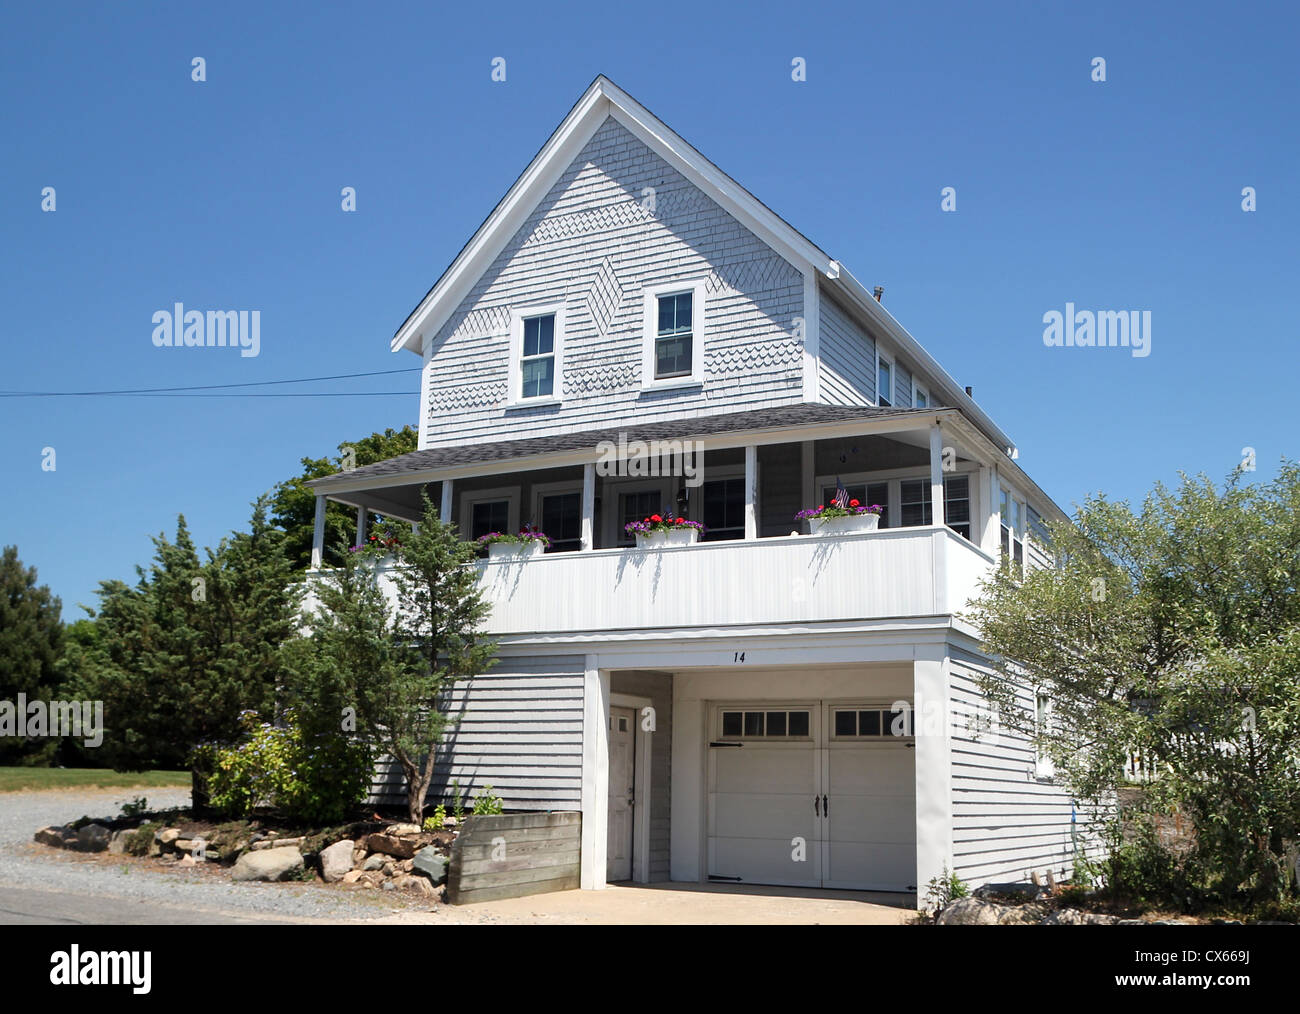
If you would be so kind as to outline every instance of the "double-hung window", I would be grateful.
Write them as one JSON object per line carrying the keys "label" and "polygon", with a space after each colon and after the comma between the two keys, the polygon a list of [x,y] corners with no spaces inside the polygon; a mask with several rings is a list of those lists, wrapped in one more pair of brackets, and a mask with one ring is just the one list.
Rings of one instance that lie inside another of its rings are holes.
{"label": "double-hung window", "polygon": [[1024,552],[1024,505],[1005,487],[1001,487],[1000,496],[1001,528],[1001,547],[1002,555],[1013,560],[1017,569],[1023,570]]}
{"label": "double-hung window", "polygon": [[575,551],[581,549],[581,533],[582,521],[581,502],[582,496],[581,491],[562,491],[539,494],[540,529],[550,538],[550,545],[546,552],[558,552]]}
{"label": "double-hung window", "polygon": [[563,329],[562,307],[554,306],[514,312],[512,316],[512,331],[514,350],[513,372],[511,379],[511,403],[520,405],[557,400],[561,397]]}
{"label": "double-hung window", "polygon": [[877,404],[882,407],[893,406],[893,367],[891,362],[881,356],[878,360],[877,375]]}
{"label": "double-hung window", "polygon": [[687,283],[647,287],[644,293],[645,326],[643,360],[643,386],[651,388],[658,386],[673,387],[703,383],[703,341],[704,283]]}
{"label": "double-hung window", "polygon": [[705,526],[704,541],[717,541],[743,538],[745,530],[745,501],[744,480],[741,476],[707,481],[701,485],[702,521]]}
{"label": "double-hung window", "polygon": [[[968,475],[951,475],[943,478],[945,525],[969,541],[971,537],[970,482]],[[933,524],[930,480],[926,478],[900,481],[900,502],[901,522],[903,526],[919,526]]]}

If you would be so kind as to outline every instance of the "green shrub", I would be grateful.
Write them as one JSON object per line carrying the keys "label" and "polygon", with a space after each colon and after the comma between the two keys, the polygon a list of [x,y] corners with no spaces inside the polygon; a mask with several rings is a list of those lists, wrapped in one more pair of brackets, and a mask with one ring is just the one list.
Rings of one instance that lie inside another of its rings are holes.
{"label": "green shrub", "polygon": [[925,897],[925,908],[936,915],[955,900],[969,896],[969,888],[954,872],[950,872],[945,865],[940,876],[930,879]]}
{"label": "green shrub", "polygon": [[306,732],[291,711],[282,727],[257,722],[255,714],[245,713],[245,726],[250,735],[246,741],[234,747],[215,747],[213,751],[213,768],[209,783],[211,805],[220,813],[237,819],[249,816],[257,806],[274,806],[290,819],[316,823],[338,822],[364,797],[372,764],[368,746],[337,731]]}
{"label": "green shrub", "polygon": [[472,815],[498,815],[503,813],[502,800],[492,792],[491,784],[485,786],[484,791],[475,800],[472,811]]}
{"label": "green shrub", "polygon": [[436,806],[432,815],[424,820],[423,830],[427,832],[439,830],[443,828],[446,820],[446,810],[445,805],[440,803]]}
{"label": "green shrub", "polygon": [[133,831],[129,833],[125,840],[125,851],[132,856],[143,857],[148,855],[155,833],[163,827],[162,823],[152,822],[145,822]]}

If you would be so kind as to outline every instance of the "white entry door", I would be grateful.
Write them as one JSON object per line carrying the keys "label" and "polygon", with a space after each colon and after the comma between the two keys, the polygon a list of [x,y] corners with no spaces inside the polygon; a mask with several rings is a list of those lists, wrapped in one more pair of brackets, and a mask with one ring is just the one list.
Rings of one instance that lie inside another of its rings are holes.
{"label": "white entry door", "polygon": [[708,774],[707,872],[709,880],[796,886],[816,886],[901,892],[915,890],[915,755],[909,717],[892,712],[888,705],[866,701],[723,704],[711,708]]}
{"label": "white entry door", "polygon": [[634,821],[635,749],[635,709],[622,707],[610,707],[609,748],[607,881],[612,882],[631,880],[632,875],[632,850]]}

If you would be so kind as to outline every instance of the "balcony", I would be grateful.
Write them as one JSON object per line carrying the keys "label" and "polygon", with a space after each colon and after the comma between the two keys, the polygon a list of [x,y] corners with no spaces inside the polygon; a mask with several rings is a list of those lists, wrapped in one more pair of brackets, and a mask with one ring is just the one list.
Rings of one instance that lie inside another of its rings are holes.
{"label": "balcony", "polygon": [[[691,546],[649,549],[626,548],[549,554],[526,561],[476,563],[491,611],[484,628],[491,635],[557,634],[673,628],[710,628],[769,623],[803,623],[946,615],[962,611],[994,560],[946,527],[924,526],[823,537],[808,536],[702,543]],[[391,594],[392,584],[381,567],[381,582]]]}

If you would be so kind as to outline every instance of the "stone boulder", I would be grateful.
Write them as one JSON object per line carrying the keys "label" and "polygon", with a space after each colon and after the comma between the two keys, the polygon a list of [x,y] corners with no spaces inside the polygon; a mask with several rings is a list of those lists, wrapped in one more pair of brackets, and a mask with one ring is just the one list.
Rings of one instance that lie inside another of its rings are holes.
{"label": "stone boulder", "polygon": [[421,829],[416,823],[395,823],[387,827],[383,833],[397,837],[413,835],[417,835],[421,833]]}
{"label": "stone boulder", "polygon": [[353,840],[344,840],[332,844],[320,852],[320,862],[323,880],[327,883],[336,883],[342,881],[345,874],[352,869],[354,844]]}
{"label": "stone boulder", "polygon": [[1114,925],[1120,922],[1119,917],[1097,913],[1090,913],[1068,908],[1064,908],[1051,913],[1041,920],[1041,925]]}
{"label": "stone boulder", "polygon": [[441,855],[432,847],[427,847],[417,852],[413,859],[411,872],[420,874],[435,885],[443,882],[447,875],[447,858]]}
{"label": "stone boulder", "polygon": [[66,828],[55,826],[48,826],[37,831],[34,836],[34,841],[41,844],[57,848],[69,847],[67,840],[69,833]]}
{"label": "stone boulder", "polygon": [[235,881],[278,881],[286,878],[290,873],[303,868],[304,862],[301,854],[296,847],[282,847],[249,852],[239,857],[233,869],[231,878]]}
{"label": "stone boulder", "polygon": [[77,830],[76,837],[76,847],[78,851],[91,852],[99,852],[104,851],[108,848],[112,833],[109,828],[97,823],[90,823]]}
{"label": "stone boulder", "polygon": [[368,851],[382,853],[398,859],[409,859],[413,857],[417,848],[417,841],[381,833],[370,834],[366,839],[365,844]]}
{"label": "stone boulder", "polygon": [[941,925],[997,925],[1010,907],[974,897],[965,897],[952,902],[943,910],[936,922]]}

